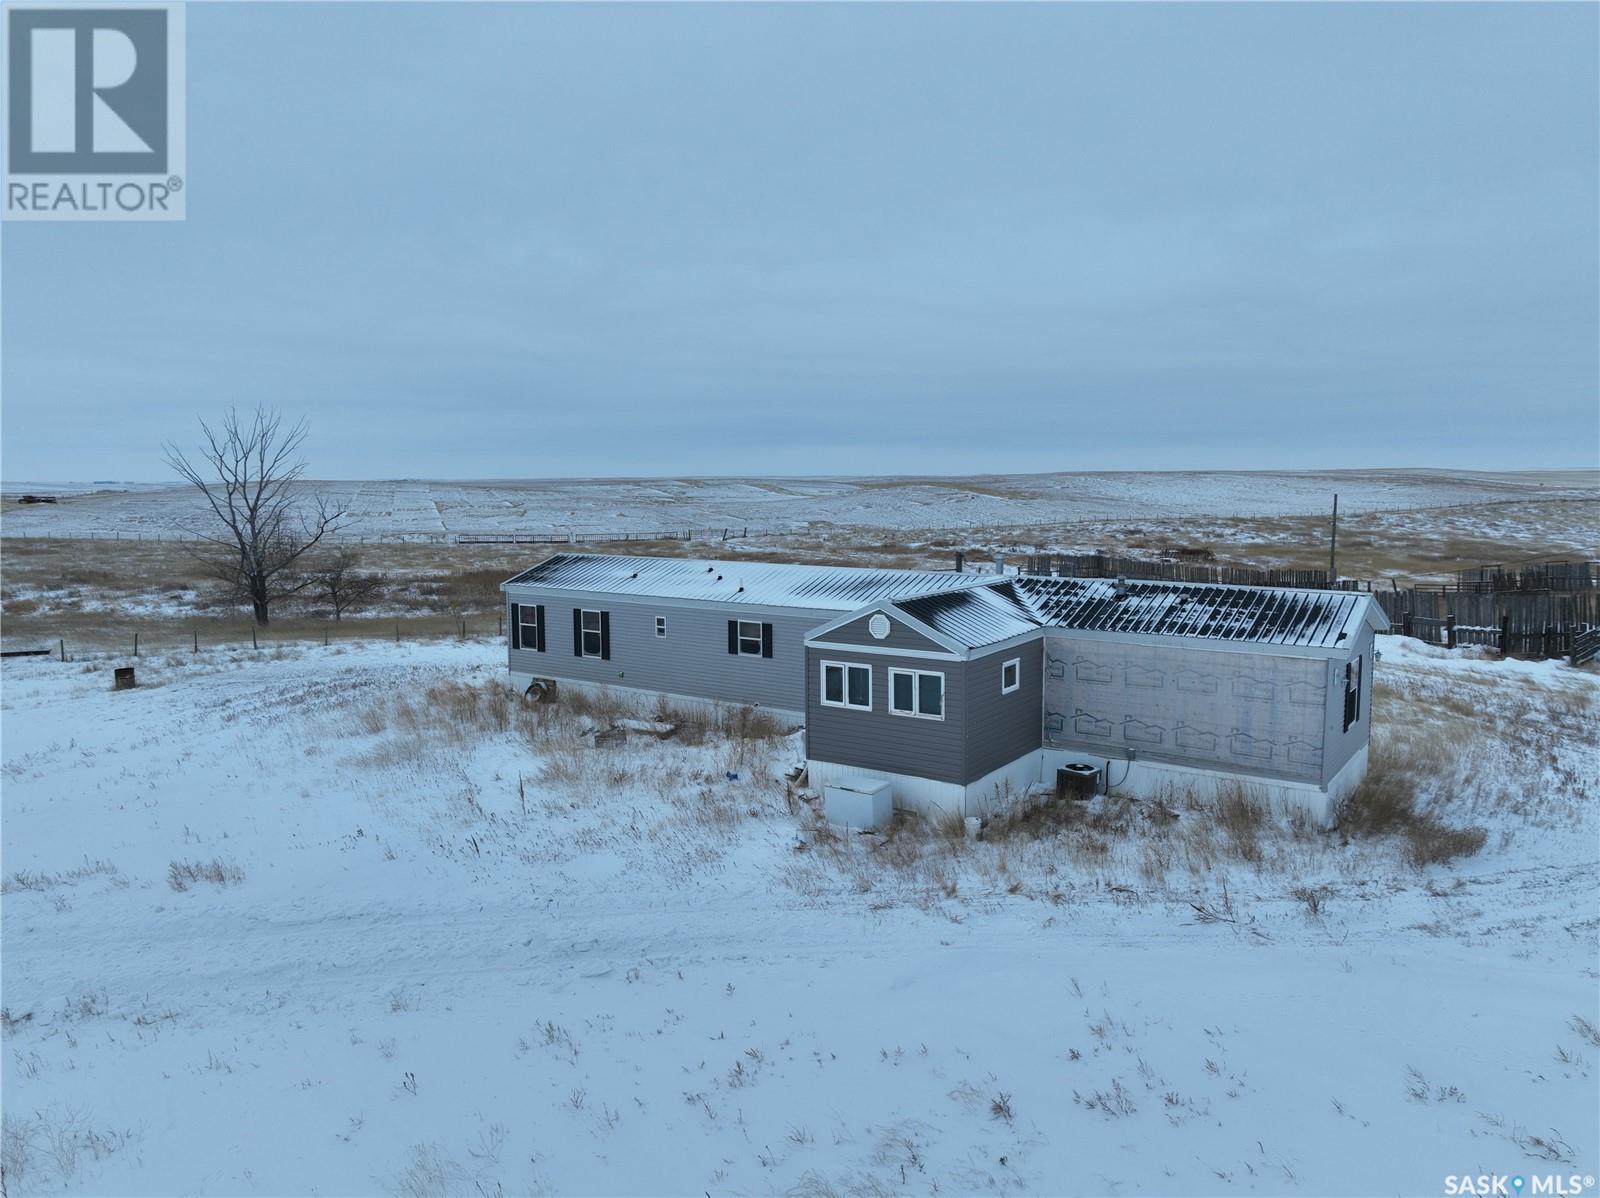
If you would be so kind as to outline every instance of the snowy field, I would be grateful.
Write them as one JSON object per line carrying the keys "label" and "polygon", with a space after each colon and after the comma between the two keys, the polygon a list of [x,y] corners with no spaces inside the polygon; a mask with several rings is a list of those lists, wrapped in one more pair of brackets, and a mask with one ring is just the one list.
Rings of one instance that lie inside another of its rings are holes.
{"label": "snowy field", "polygon": [[1600,1165],[1597,1096],[1597,675],[1553,663],[1503,662],[1384,638],[1375,707],[1385,777],[1420,780],[1419,808],[1442,826],[1483,829],[1479,852],[1419,865],[1420,841],[1378,830],[1331,836],[1173,805],[1097,803],[1063,821],[950,841],[925,828],[837,842],[781,782],[799,739],[741,727],[599,745],[590,732],[606,713],[520,705],[504,688],[503,649],[488,642],[205,654],[141,661],[139,689],[112,693],[107,662],[7,661],[3,667],[4,1168],[7,1193],[204,1194],[800,1193],[1431,1194],[1453,1173],[1592,1176]]}
{"label": "snowy field", "polygon": [[[940,529],[964,530],[1144,519],[1324,515],[1336,491],[1347,515],[1529,500],[1595,498],[1600,477],[1594,470],[1518,473],[1374,470],[1329,472],[1074,473],[963,478],[829,479],[724,479],[320,482],[306,485],[335,499],[350,510],[347,536],[379,540],[436,539],[477,532],[651,534],[665,530],[743,528],[788,532],[834,525],[898,531]],[[203,515],[192,488],[152,485],[96,490],[92,484],[6,482],[2,530],[5,536],[171,537]],[[19,505],[8,501],[24,493],[61,495],[56,505]]]}

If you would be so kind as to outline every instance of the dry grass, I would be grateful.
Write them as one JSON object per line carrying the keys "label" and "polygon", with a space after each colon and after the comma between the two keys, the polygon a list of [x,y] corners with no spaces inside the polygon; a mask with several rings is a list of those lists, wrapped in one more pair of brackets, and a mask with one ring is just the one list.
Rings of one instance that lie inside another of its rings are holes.
{"label": "dry grass", "polygon": [[43,892],[63,886],[74,886],[81,882],[100,876],[116,879],[118,875],[117,867],[106,860],[90,860],[86,858],[80,866],[55,873],[28,871],[15,871],[0,882],[0,896],[25,891]]}
{"label": "dry grass", "polygon": [[1426,734],[1422,728],[1403,725],[1385,728],[1370,744],[1367,776],[1341,803],[1339,818],[1341,830],[1354,838],[1401,837],[1405,861],[1418,868],[1445,863],[1480,852],[1487,840],[1487,830],[1479,826],[1454,826],[1424,807],[1422,797],[1453,778],[1458,764],[1448,742]]}
{"label": "dry grass", "polygon": [[208,862],[196,861],[174,861],[170,863],[168,878],[169,884],[174,891],[183,892],[202,882],[218,886],[236,885],[243,881],[245,875],[237,864],[214,859]]}

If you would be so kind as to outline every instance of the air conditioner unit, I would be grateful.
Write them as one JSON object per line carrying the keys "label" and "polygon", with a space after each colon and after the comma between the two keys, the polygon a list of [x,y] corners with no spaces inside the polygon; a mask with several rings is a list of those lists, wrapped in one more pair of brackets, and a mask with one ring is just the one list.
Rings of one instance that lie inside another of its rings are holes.
{"label": "air conditioner unit", "polygon": [[1088,800],[1103,792],[1102,772],[1098,766],[1086,763],[1070,763],[1058,768],[1056,774],[1056,798],[1061,799]]}
{"label": "air conditioner unit", "polygon": [[872,831],[886,827],[891,820],[893,811],[892,788],[890,782],[867,778],[853,778],[824,786],[824,814],[830,824],[848,829]]}

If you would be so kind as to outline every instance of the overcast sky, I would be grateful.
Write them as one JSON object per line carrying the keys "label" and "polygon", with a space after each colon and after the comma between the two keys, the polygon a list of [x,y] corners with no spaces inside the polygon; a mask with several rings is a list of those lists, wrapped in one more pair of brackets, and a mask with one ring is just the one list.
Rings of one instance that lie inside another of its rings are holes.
{"label": "overcast sky", "polygon": [[3,469],[10,480],[160,479],[159,442],[191,438],[195,414],[263,402],[311,417],[310,470],[317,477],[459,477],[1453,465],[1502,468],[1594,465],[1600,452],[1599,9],[1596,5],[626,6],[196,4],[188,8],[188,219],[185,223],[9,224],[3,230]]}

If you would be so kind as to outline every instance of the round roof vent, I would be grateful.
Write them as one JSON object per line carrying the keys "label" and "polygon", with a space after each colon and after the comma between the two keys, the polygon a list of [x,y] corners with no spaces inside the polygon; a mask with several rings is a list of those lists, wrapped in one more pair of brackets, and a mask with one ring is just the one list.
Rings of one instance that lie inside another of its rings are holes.
{"label": "round roof vent", "polygon": [[878,640],[884,640],[889,636],[892,627],[889,618],[881,613],[875,613],[868,622],[868,630],[872,637]]}

